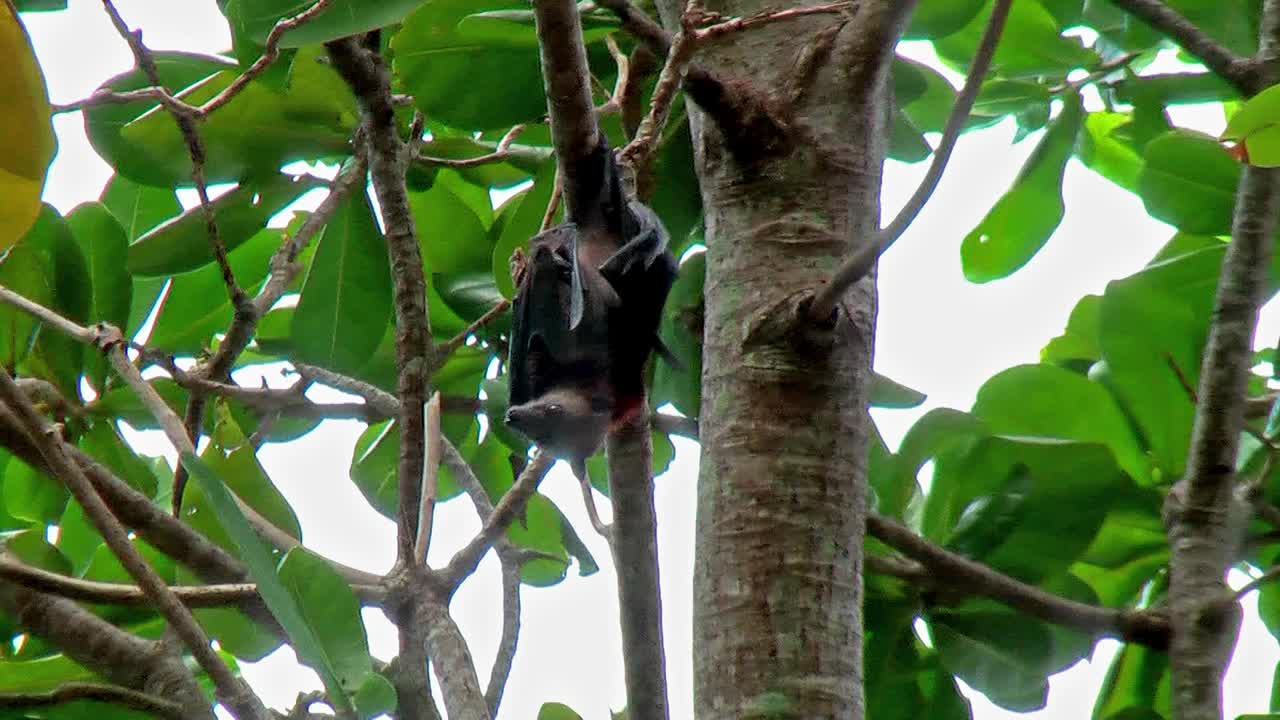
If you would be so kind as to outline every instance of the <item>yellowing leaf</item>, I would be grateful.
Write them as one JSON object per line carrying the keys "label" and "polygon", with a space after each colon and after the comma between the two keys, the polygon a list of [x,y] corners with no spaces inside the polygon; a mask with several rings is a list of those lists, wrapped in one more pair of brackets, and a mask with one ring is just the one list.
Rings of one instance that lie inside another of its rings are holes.
{"label": "yellowing leaf", "polygon": [[11,1],[4,0],[0,7],[0,66],[6,69],[0,73],[0,250],[7,249],[19,240],[37,219],[41,205],[40,199],[48,167],[56,148],[50,117],[50,107],[44,79],[25,30]]}

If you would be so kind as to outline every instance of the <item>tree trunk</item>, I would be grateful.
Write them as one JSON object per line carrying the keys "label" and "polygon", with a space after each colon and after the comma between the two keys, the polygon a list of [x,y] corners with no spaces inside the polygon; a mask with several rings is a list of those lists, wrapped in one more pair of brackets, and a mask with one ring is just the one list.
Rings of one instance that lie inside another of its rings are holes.
{"label": "tree trunk", "polygon": [[[868,241],[878,226],[880,180],[887,139],[887,77],[892,51],[911,2],[860,2],[854,17],[823,15],[751,28],[698,51],[694,62],[731,85],[755,94],[787,131],[783,144],[729,142],[708,116],[691,103],[690,116],[706,224],[707,268],[694,606],[695,706],[699,720],[759,717],[862,718],[861,566],[868,418],[866,414],[876,309],[874,273],[847,293],[833,329],[807,326],[798,307],[858,242]],[[708,10],[745,17],[768,6],[755,0],[709,4]],[[667,28],[677,29],[678,3],[667,0],[661,6]]]}

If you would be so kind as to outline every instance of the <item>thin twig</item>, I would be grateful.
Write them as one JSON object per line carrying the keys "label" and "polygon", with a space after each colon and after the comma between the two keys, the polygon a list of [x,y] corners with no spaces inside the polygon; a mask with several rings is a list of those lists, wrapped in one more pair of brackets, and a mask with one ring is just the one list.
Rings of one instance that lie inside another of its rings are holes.
{"label": "thin twig", "polygon": [[48,427],[45,420],[34,408],[8,373],[0,371],[0,399],[18,418],[46,461],[83,509],[84,513],[129,574],[147,595],[153,605],[179,635],[196,660],[213,681],[221,701],[241,720],[266,720],[268,714],[263,704],[212,648],[207,635],[188,610],[134,547],[126,531],[96,491],[81,469],[64,454],[57,429]]}
{"label": "thin twig", "polygon": [[1280,577],[1280,564],[1270,568],[1258,577],[1251,580],[1234,593],[1233,600],[1238,602],[1251,592],[1259,588],[1266,583],[1273,581]]}
{"label": "thin twig", "polygon": [[867,517],[867,533],[924,566],[936,581],[955,587],[968,594],[991,598],[1009,607],[1050,623],[1084,632],[1093,637],[1115,637],[1157,648],[1167,647],[1170,635],[1168,623],[1163,616],[1150,611],[1113,609],[1095,606],[1061,597],[1003,574],[981,563],[969,559],[931,543],[896,521],[870,512]]}
{"label": "thin twig", "polygon": [[1202,29],[1160,0],[1111,0],[1113,4],[1144,22],[1176,42],[1188,52],[1198,58],[1205,66],[1241,91],[1247,97],[1259,90],[1256,65],[1251,59],[1240,57],[1214,39]]}
{"label": "thin twig", "polygon": [[498,717],[498,711],[513,664],[521,628],[521,563],[512,554],[498,550],[501,563],[503,603],[503,624],[497,652],[485,690],[485,699],[492,717]]}
{"label": "thin twig", "polygon": [[204,120],[212,113],[228,103],[279,58],[279,43],[284,33],[297,27],[310,20],[325,10],[332,0],[317,0],[310,8],[294,16],[279,20],[267,36],[261,56],[251,65],[240,73],[228,86],[200,105],[192,105],[171,94],[153,79],[154,86],[130,91],[97,91],[88,97],[78,101],[54,106],[53,113],[74,111],[102,104],[114,104],[131,102],[144,99],[156,101],[172,114],[195,120]]}
{"label": "thin twig", "polygon": [[425,566],[432,535],[442,453],[442,437],[440,423],[441,394],[437,390],[426,405],[426,454],[420,501],[417,536],[414,555],[416,562]]}
{"label": "thin twig", "polygon": [[697,47],[698,34],[694,27],[695,13],[691,11],[696,0],[690,0],[681,17],[681,29],[673,38],[664,64],[650,102],[650,108],[633,139],[619,153],[619,161],[631,166],[638,178],[646,172],[656,149],[657,140],[665,125],[675,93],[681,82],[688,63]]}
{"label": "thin twig", "polygon": [[[0,555],[0,579],[41,592],[83,602],[127,606],[140,606],[150,604],[148,596],[137,586],[120,583],[99,582],[66,576],[29,565],[9,556]],[[259,596],[255,583],[218,583],[205,585],[173,586],[168,587],[184,605],[191,608],[207,608],[234,605]],[[378,604],[386,593],[381,585],[359,584],[352,587],[361,601],[368,604]]]}
{"label": "thin twig", "polygon": [[44,708],[82,701],[94,701],[139,711],[170,720],[187,720],[187,716],[178,704],[154,695],[113,685],[83,682],[67,682],[47,692],[19,693],[0,693],[0,709],[13,710]]}
{"label": "thin twig", "polygon": [[829,322],[836,305],[847,289],[864,277],[879,257],[900,237],[916,218],[936,189],[979,92],[1001,37],[1013,0],[995,0],[990,18],[973,58],[964,84],[947,119],[941,139],[925,176],[911,197],[890,224],[869,241],[861,243],[836,271],[827,283],[816,292],[809,308],[809,316],[812,321],[822,323]]}
{"label": "thin twig", "polygon": [[456,553],[442,573],[443,584],[448,588],[456,587],[461,581],[474,572],[482,557],[498,542],[510,525],[523,510],[554,462],[554,458],[550,453],[539,451],[529,462],[520,476],[503,496],[479,532],[469,543]]}
{"label": "thin twig", "polygon": [[401,404],[398,425],[401,440],[397,471],[399,489],[397,527],[397,565],[404,568],[412,567],[425,451],[425,430],[423,410],[427,397],[432,352],[430,323],[427,311],[426,284],[417,232],[409,203],[405,177],[407,150],[399,135],[392,103],[390,74],[378,52],[350,38],[326,44],[334,68],[354,92],[361,108],[362,125],[368,144],[371,179],[383,221],[392,274],[396,335],[397,395]]}
{"label": "thin twig", "polygon": [[360,397],[379,414],[384,417],[395,417],[399,412],[399,400],[393,395],[369,383],[355,379],[327,369],[304,364],[296,364],[297,369],[314,380],[341,391]]}
{"label": "thin twig", "polygon": [[468,168],[504,161],[512,155],[510,148],[512,144],[526,129],[526,124],[517,124],[510,129],[500,140],[496,148],[493,152],[471,158],[455,159],[427,156],[417,152],[413,152],[413,159],[417,162],[457,169]]}
{"label": "thin twig", "polygon": [[542,218],[539,228],[539,232],[543,232],[550,228],[563,196],[564,186],[564,175],[558,166],[554,176],[552,192]]}
{"label": "thin twig", "polygon": [[776,22],[785,21],[818,14],[842,13],[853,9],[854,3],[845,1],[818,5],[790,8],[779,10],[766,10],[747,16],[720,21],[713,25],[697,29],[695,41],[699,44],[716,40],[733,33]]}
{"label": "thin twig", "polygon": [[[216,216],[209,197],[204,172],[206,156],[203,142],[197,130],[194,117],[187,113],[172,111],[170,113],[178,127],[189,154],[192,166],[191,175],[205,219],[209,243],[233,307],[240,309],[248,299],[237,282],[227,256],[227,250],[220,236]],[[164,87],[151,52],[142,42],[141,31],[131,31],[115,7],[113,0],[103,0],[103,5],[120,36],[127,42],[134,56],[136,64],[156,88]]]}
{"label": "thin twig", "polygon": [[585,475],[577,478],[582,494],[585,508],[590,522],[594,530],[606,540],[611,540],[612,535],[610,526],[602,521],[595,501],[594,492],[589,477]]}
{"label": "thin twig", "polygon": [[496,303],[493,307],[444,344],[437,346],[436,357],[437,369],[443,366],[450,356],[465,344],[466,340],[495,319],[510,307],[511,301],[504,298]]}

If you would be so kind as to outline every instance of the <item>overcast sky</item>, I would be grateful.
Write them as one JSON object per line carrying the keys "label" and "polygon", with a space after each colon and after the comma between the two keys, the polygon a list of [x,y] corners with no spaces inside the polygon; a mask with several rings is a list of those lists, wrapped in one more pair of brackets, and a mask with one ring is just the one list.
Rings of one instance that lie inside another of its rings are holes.
{"label": "overcast sky", "polygon": [[[1074,160],[1068,165],[1064,190],[1067,212],[1063,225],[1036,258],[1010,279],[974,286],[964,279],[959,266],[959,242],[1008,187],[1039,135],[1012,146],[1012,123],[964,136],[931,203],[880,264],[880,308],[876,346],[876,370],[929,395],[926,406],[913,411],[875,411],[876,422],[892,448],[917,416],[934,407],[968,408],[981,382],[1006,366],[1037,361],[1040,348],[1061,330],[1076,299],[1140,268],[1173,231],[1147,216],[1137,198],[1100,179]],[[572,569],[566,582],[549,589],[524,588],[522,639],[500,715],[505,719],[532,718],[543,701],[565,702],[589,720],[603,719],[624,704],[614,580],[605,543],[590,530],[575,481],[561,464],[542,486],[571,520],[603,569],[583,579]],[[331,420],[297,442],[265,446],[259,457],[299,516],[308,546],[331,558],[375,572],[388,571],[394,556],[394,526],[369,507],[345,474],[361,423]],[[676,461],[657,482],[660,553],[672,718],[691,718],[691,580],[697,449],[694,443],[676,438]],[[104,79],[130,68],[133,60],[96,0],[71,0],[68,12],[24,15],[55,103],[87,97]],[[218,52],[230,46],[226,25],[212,0],[117,0],[116,6],[152,49]],[[79,203],[96,199],[112,171],[88,146],[79,112],[55,118],[59,147],[44,198],[64,213]],[[1256,617],[1256,593],[1245,600],[1246,620],[1226,684],[1226,717],[1267,710],[1272,675],[1280,650]],[[501,629],[499,566],[491,555],[456,596],[451,609],[469,639],[482,679],[487,677]],[[968,692],[980,720],[1014,717],[1075,720],[1087,714],[1117,644],[1104,641],[1093,658],[1053,678],[1048,707],[1023,717],[997,709],[976,693]],[[285,649],[254,665],[242,665],[246,676],[272,707],[288,707],[298,691],[321,688],[318,679]],[[465,499],[440,506],[430,560],[440,565],[480,527]],[[887,165],[883,195],[886,220],[914,190],[925,166]],[[378,611],[366,610],[365,620],[374,654],[388,660],[397,648],[392,628]],[[1218,107],[1177,110],[1175,122],[1216,133],[1224,122]],[[134,434],[143,452],[172,455],[160,437]],[[1264,315],[1259,338],[1277,338],[1280,319],[1272,306]],[[926,62],[932,55],[926,44],[914,43],[901,51]],[[285,381],[277,371],[267,373],[268,382],[281,386]]]}

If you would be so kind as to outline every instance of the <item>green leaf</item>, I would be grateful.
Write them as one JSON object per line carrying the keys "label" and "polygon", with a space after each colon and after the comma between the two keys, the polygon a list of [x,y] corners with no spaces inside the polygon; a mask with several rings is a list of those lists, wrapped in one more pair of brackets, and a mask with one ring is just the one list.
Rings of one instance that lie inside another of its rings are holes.
{"label": "green leaf", "polygon": [[993,433],[1034,436],[1100,443],[1110,448],[1120,466],[1141,485],[1151,483],[1151,465],[1128,420],[1108,390],[1076,373],[1049,365],[1020,365],[1005,370],[992,377],[979,389],[972,413],[983,421]]}
{"label": "green leaf", "polygon": [[3,466],[3,480],[0,484],[5,508],[12,517],[43,525],[55,523],[63,513],[70,495],[61,483],[35,470],[25,463],[16,459],[12,459]]}
{"label": "green leaf", "polygon": [[[534,26],[504,21],[502,17],[485,16],[487,11],[512,9],[509,0],[431,0],[406,17],[391,41],[395,75],[428,118],[455,128],[481,130],[508,128],[518,123],[536,121],[547,113]],[[588,33],[585,38],[590,63],[597,77],[608,86],[617,70],[602,43],[604,32]]]}
{"label": "green leaf", "polygon": [[435,183],[427,191],[409,193],[409,201],[422,250],[425,271],[434,273],[484,272],[491,266],[493,250],[486,228],[473,210],[443,183]]}
{"label": "green leaf", "polygon": [[1261,167],[1274,167],[1280,165],[1280,85],[1272,85],[1241,104],[1229,121],[1221,136],[1222,139],[1243,142],[1246,146],[1248,163]]}
{"label": "green leaf", "polygon": [[398,497],[398,479],[399,433],[397,426],[392,421],[384,421],[370,426],[358,437],[349,471],[350,478],[373,508],[385,517],[392,520],[397,519]]}
{"label": "green leaf", "polygon": [[523,250],[527,245],[529,239],[538,232],[554,187],[556,164],[554,158],[543,163],[529,188],[506,202],[500,213],[508,218],[505,223],[496,223],[491,230],[499,232],[493,249],[491,267],[496,286],[505,298],[514,299],[515,289],[511,276],[510,259],[516,248]]}
{"label": "green leaf", "polygon": [[1154,263],[1136,274],[1111,282],[1104,293],[1099,316],[1099,338],[1105,362],[1092,373],[1118,395],[1128,413],[1133,416],[1155,463],[1167,481],[1181,476],[1185,465],[1194,407],[1183,385],[1184,378],[1191,388],[1198,384],[1200,360],[1210,321],[1212,302],[1224,251],[1221,246]]}
{"label": "green leaf", "polygon": [[1078,157],[1086,166],[1117,185],[1129,191],[1136,191],[1143,164],[1142,157],[1132,143],[1123,137],[1122,129],[1133,121],[1129,114],[1099,111],[1089,113],[1085,120],[1084,131],[1080,137]]}
{"label": "green leaf", "polygon": [[258,587],[259,593],[275,617],[287,633],[300,659],[319,673],[331,700],[339,712],[351,711],[351,700],[334,667],[330,663],[326,649],[315,629],[308,624],[303,609],[277,573],[275,562],[213,469],[192,453],[183,453],[181,460],[210,501],[218,522],[234,542]]}
{"label": "green leaf", "polygon": [[660,357],[654,361],[653,402],[655,408],[669,402],[680,412],[689,417],[696,417],[700,414],[702,360],[703,289],[706,271],[706,253],[702,252],[689,256],[679,268],[679,273],[667,299],[659,329],[660,338],[678,359],[682,367],[673,367]]}
{"label": "green leaf", "polygon": [[74,661],[60,654],[37,660],[0,662],[0,692],[12,693],[35,692],[49,692],[68,682],[97,680],[97,676]]}
{"label": "green leaf", "polygon": [[986,0],[921,0],[912,13],[909,25],[903,37],[909,39],[939,39],[961,30],[978,15]]}
{"label": "green leaf", "polygon": [[[131,273],[144,276],[167,275],[194,270],[213,262],[214,258],[204,209],[197,205],[149,231],[128,247],[128,266]],[[293,177],[281,173],[261,181],[244,183],[212,201],[220,243],[230,253],[265,227],[268,219],[306,192],[319,186],[319,180],[310,176]]]}
{"label": "green leaf", "polygon": [[153,187],[139,184],[122,175],[116,174],[109,180],[100,197],[100,201],[112,214],[123,228],[129,242],[133,242],[164,221],[182,213],[182,208],[172,188]]}
{"label": "green leaf", "polygon": [[901,409],[913,408],[922,404],[927,396],[923,393],[908,387],[878,373],[873,373],[869,405],[876,407],[881,407]]}
{"label": "green leaf", "polygon": [[672,121],[664,135],[654,167],[655,180],[652,195],[647,201],[661,219],[672,240],[672,250],[679,258],[682,252],[681,245],[684,239],[701,230],[703,209],[699,181],[694,168],[694,154],[687,113],[677,122]]}
{"label": "green leaf", "polygon": [[1148,143],[1144,155],[1145,163],[1138,179],[1138,191],[1149,214],[1188,233],[1208,235],[1221,235],[1230,233],[1236,189],[1240,172],[1239,165],[1220,144],[1210,137],[1188,131],[1179,130],[1161,135]]}
{"label": "green leaf", "polygon": [[1064,100],[1064,108],[1026,162],[1011,188],[993,207],[975,229],[964,238],[961,248],[962,267],[966,278],[971,282],[982,283],[1006,277],[1025,265],[1044,246],[1063,218],[1062,181],[1066,163],[1072,153],[1083,115],[1079,94],[1070,94]]}
{"label": "green leaf", "polygon": [[[292,160],[310,159],[347,152],[350,133],[358,121],[353,97],[331,67],[313,62],[297,63],[287,91],[279,91],[260,79],[249,83],[236,97],[208,117],[199,127],[205,146],[205,180],[210,183],[236,181],[249,176],[276,172],[280,166]],[[85,110],[86,128],[92,145],[119,173],[141,183],[166,187],[191,181],[191,162],[185,143],[173,118],[153,101],[143,100],[120,104],[94,106]],[[162,82],[188,104],[202,104],[230,85],[241,72],[223,58],[174,52],[153,53]],[[119,92],[150,86],[151,82],[137,69],[109,79],[102,87]]]}
{"label": "green leaf", "polygon": [[[334,0],[327,9],[317,16],[283,35],[280,42],[282,48],[297,48],[359,34],[394,24],[420,4],[421,0]],[[265,43],[266,37],[279,20],[293,17],[315,3],[291,0],[227,0],[223,5],[223,13],[232,25],[241,27],[248,37],[260,45]]]}
{"label": "green leaf", "polygon": [[[159,311],[147,343],[152,349],[177,353],[196,353],[209,346],[215,334],[226,330],[235,313],[220,269],[215,265],[208,265],[195,271],[174,276]],[[228,260],[237,282],[245,292],[252,296],[269,272],[269,260],[281,243],[283,234],[279,229],[264,229],[228,254]]]}
{"label": "green leaf", "polygon": [[[24,245],[45,255],[51,263],[52,272],[53,298],[49,306],[58,313],[78,323],[86,322],[92,300],[91,280],[85,258],[66,221],[55,212],[46,209],[23,241]],[[75,340],[52,328],[43,328],[36,338],[32,351],[18,367],[20,374],[45,379],[55,384],[64,396],[73,400],[79,397],[79,382],[83,364],[83,347]]]}
{"label": "green leaf", "polygon": [[353,700],[356,710],[362,718],[371,718],[389,713],[395,710],[398,700],[395,688],[384,676],[371,671],[360,684],[353,696]]}
{"label": "green leaf", "polygon": [[[0,285],[40,305],[51,306],[54,298],[54,287],[52,281],[52,258],[48,248],[50,243],[45,238],[58,231],[62,220],[50,206],[44,205],[35,224],[25,237],[25,241],[9,249],[0,260]],[[1,305],[0,310],[0,366],[13,367],[26,357],[30,350],[37,324],[30,315],[9,305]]]}
{"label": "green leaf", "polygon": [[[922,87],[917,97],[909,100],[910,94],[906,97],[895,97],[896,102],[915,128],[922,132],[941,132],[956,98],[956,92],[948,80],[935,69],[929,66],[901,56],[894,56],[894,78],[903,77],[906,84]],[[911,76],[915,80],[906,80]]]}
{"label": "green leaf", "polygon": [[150,498],[155,496],[157,489],[157,479],[147,463],[137,456],[134,450],[128,446],[111,422],[95,422],[79,440],[79,447],[94,459],[101,463],[132,487]]}
{"label": "green leaf", "polygon": [[986,602],[970,602],[958,608],[933,611],[926,615],[935,647],[944,666],[996,704],[1015,712],[1028,712],[1044,707],[1048,692],[1047,669],[1052,654],[1052,637],[1046,626],[1036,623],[1020,622],[1016,613]]}
{"label": "green leaf", "polygon": [[[925,503],[923,525],[927,536],[944,540],[960,532],[958,521],[972,502],[984,497],[996,498],[1008,490],[1005,482],[1023,465],[1030,479],[1024,499],[1008,507],[1013,527],[975,559],[1029,583],[1064,573],[1090,546],[1106,518],[1108,504],[1119,494],[1132,491],[1135,486],[1116,465],[1112,453],[1103,445],[994,435],[977,442],[968,452],[946,454],[936,459],[933,483]],[[1061,512],[1064,507],[1074,508],[1070,513]],[[987,522],[994,523],[999,518],[991,517]]]}
{"label": "green leaf", "polygon": [[6,552],[11,553],[28,565],[62,575],[70,575],[71,567],[70,563],[57,548],[47,542],[43,529],[32,529],[5,536],[0,544]]}
{"label": "green leaf", "polygon": [[876,495],[877,511],[901,519],[911,502],[922,494],[916,477],[929,460],[948,453],[965,452],[986,432],[980,421],[967,413],[945,408],[939,408],[927,412],[908,430],[897,453],[886,467],[886,472],[870,474],[870,481]]}
{"label": "green leaf", "polygon": [[907,163],[919,162],[929,157],[932,153],[932,149],[919,129],[916,128],[908,116],[902,110],[895,110],[890,130],[888,157],[892,159]]}
{"label": "green leaf", "polygon": [[307,624],[315,634],[321,646],[322,656],[310,660],[322,663],[327,671],[332,672],[347,693],[354,694],[373,671],[366,633],[360,614],[360,604],[350,587],[328,562],[299,546],[289,551],[278,567],[279,577]]}
{"label": "green leaf", "polygon": [[568,706],[557,702],[549,702],[543,704],[540,708],[537,716],[537,720],[582,720],[582,717]]}
{"label": "green leaf", "polygon": [[[84,258],[87,262],[88,288],[91,293],[86,322],[105,322],[123,329],[128,321],[133,292],[132,279],[125,267],[128,241],[125,231],[106,207],[99,203],[85,203],[72,210],[67,219],[68,225],[81,249]],[[87,376],[95,388],[101,389],[104,385],[107,372],[105,359],[97,348],[83,348],[83,360]]]}
{"label": "green leaf", "polygon": [[74,502],[68,502],[65,510],[58,522],[59,531],[56,546],[71,564],[71,575],[81,576],[87,568],[98,548],[103,546],[104,541],[87,519],[80,505]]}
{"label": "green leaf", "polygon": [[[1074,68],[1091,66],[1099,60],[1096,53],[1083,47],[1079,38],[1064,36],[1056,18],[1038,0],[1022,0],[1013,4],[992,63],[998,73],[1007,78],[1031,78],[1042,75],[1064,76]],[[991,14],[991,3],[984,3],[981,10],[959,31],[940,39],[934,38],[934,46],[940,58],[956,69],[966,69],[977,47]]]}
{"label": "green leaf", "polygon": [[1099,720],[1152,720],[1172,717],[1170,701],[1171,675],[1167,653],[1134,643],[1124,645],[1113,661],[1095,702],[1093,717]]}
{"label": "green leaf", "polygon": [[1101,349],[1099,343],[1099,320],[1102,298],[1098,295],[1089,294],[1080,299],[1072,310],[1065,329],[1062,334],[1052,339],[1041,351],[1041,361],[1063,366],[1082,361],[1091,363],[1101,359]]}
{"label": "green leaf", "polygon": [[392,289],[386,245],[379,231],[366,195],[358,192],[344,201],[326,227],[306,278],[292,324],[293,345],[300,359],[341,372],[357,370],[374,354],[392,314]]}

